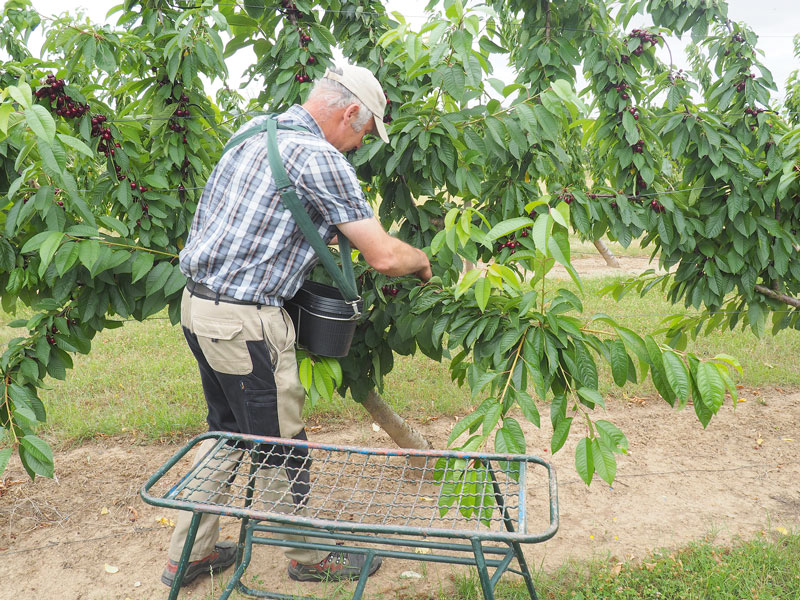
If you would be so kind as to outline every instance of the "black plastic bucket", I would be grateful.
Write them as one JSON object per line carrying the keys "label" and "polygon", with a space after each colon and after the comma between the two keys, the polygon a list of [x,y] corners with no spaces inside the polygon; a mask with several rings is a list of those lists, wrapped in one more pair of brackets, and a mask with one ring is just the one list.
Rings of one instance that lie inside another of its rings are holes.
{"label": "black plastic bucket", "polygon": [[316,282],[306,281],[294,297],[285,302],[285,308],[294,322],[297,344],[317,355],[331,357],[342,357],[348,354],[358,319],[364,303],[360,298],[357,303],[358,314],[354,313],[352,305],[346,302],[337,288]]}

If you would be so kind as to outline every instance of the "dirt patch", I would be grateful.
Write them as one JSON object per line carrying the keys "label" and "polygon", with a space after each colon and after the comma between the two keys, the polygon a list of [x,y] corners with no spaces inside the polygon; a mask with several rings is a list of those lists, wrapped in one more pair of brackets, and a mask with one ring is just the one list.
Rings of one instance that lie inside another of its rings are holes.
{"label": "dirt patch", "polygon": [[[691,408],[677,413],[659,399],[611,400],[605,417],[619,426],[630,438],[630,454],[619,458],[618,478],[613,488],[597,480],[588,489],[578,477],[573,466],[574,448],[583,433],[575,427],[565,448],[551,459],[559,472],[560,530],[551,541],[525,549],[532,565],[552,569],[568,560],[593,557],[640,558],[653,549],[676,547],[711,535],[720,543],[765,530],[798,530],[800,518],[800,391],[769,390],[741,390],[746,400],[735,410],[725,405],[706,431],[702,429]],[[38,479],[32,484],[14,458],[0,486],[0,599],[141,600],[166,597],[166,589],[159,580],[171,531],[169,511],[144,504],[137,494],[143,482],[179,447],[175,445],[134,446],[123,440],[90,443],[56,455],[57,480]],[[453,567],[389,559],[367,586],[368,597],[434,596],[452,585]],[[315,427],[311,434],[313,440],[381,447],[393,445],[386,434],[361,425],[342,428]],[[282,553],[268,547],[256,547],[249,574],[264,580],[289,582]],[[454,420],[440,419],[427,423],[414,423],[437,447],[442,447]],[[550,432],[546,426],[542,431],[526,430],[530,452],[547,458]],[[208,598],[218,586],[205,577],[188,587],[182,598]],[[223,519],[223,538],[236,539],[238,531],[235,521]],[[329,596],[313,584],[304,585],[304,593]],[[401,578],[401,573],[412,570],[424,576],[421,580]],[[108,574],[106,564],[119,570]]]}

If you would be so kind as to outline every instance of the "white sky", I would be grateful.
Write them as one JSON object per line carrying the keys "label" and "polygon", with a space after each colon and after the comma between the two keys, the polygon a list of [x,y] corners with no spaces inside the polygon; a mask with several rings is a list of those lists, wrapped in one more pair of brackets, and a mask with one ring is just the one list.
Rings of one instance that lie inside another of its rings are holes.
{"label": "white sky", "polygon": [[[791,71],[800,67],[793,55],[792,35],[800,32],[800,0],[728,0],[730,19],[746,22],[759,36],[758,46],[765,54],[762,61],[772,73],[779,90],[778,100],[782,102],[786,79]],[[33,0],[34,7],[40,12],[47,15],[72,11],[82,7],[92,21],[103,22],[107,11],[115,4],[86,0]],[[424,8],[427,0],[386,0],[387,11],[398,11],[405,15],[408,21],[415,25],[424,22]],[[236,85],[243,70],[254,59],[242,52],[228,62],[231,84]],[[685,44],[674,39],[670,44],[676,67],[686,69],[688,65],[683,51]],[[510,81],[511,76],[503,73],[499,67],[497,76],[501,79]],[[669,54],[663,48],[660,52],[661,59],[668,62]],[[257,90],[244,90],[245,96],[257,96]],[[638,21],[630,27],[648,25]]]}

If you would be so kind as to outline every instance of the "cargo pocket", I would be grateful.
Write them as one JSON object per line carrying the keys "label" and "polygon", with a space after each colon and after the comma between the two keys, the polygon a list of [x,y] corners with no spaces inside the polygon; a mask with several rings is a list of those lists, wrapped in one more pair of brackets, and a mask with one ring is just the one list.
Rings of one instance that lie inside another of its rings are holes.
{"label": "cargo pocket", "polygon": [[192,331],[197,337],[198,343],[205,357],[212,369],[222,374],[241,375],[247,375],[253,371],[252,359],[243,333],[243,324],[240,320],[232,319],[220,319],[195,316],[192,320]]}
{"label": "cargo pocket", "polygon": [[280,437],[280,427],[277,402],[277,390],[245,390],[245,404],[247,424],[248,434],[275,437]]}

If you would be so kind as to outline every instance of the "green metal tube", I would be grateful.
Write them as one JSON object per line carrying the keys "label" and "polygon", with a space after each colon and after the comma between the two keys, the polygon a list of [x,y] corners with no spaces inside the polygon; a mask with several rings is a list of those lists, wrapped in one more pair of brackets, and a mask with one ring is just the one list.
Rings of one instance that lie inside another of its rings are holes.
{"label": "green metal tube", "polygon": [[198,512],[194,512],[192,518],[184,545],[170,592],[168,600],[177,600],[179,591],[186,571],[193,546],[202,514]]}

